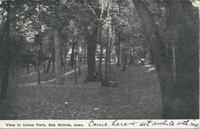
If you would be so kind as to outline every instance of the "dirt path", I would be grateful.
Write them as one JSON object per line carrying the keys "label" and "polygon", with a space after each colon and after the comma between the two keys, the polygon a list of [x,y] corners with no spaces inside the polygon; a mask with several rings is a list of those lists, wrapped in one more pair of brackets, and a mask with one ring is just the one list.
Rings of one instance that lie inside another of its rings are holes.
{"label": "dirt path", "polygon": [[120,83],[118,87],[102,87],[100,83],[96,82],[84,83],[85,75],[88,71],[84,70],[82,76],[78,76],[78,83],[76,86],[74,83],[74,74],[70,72],[70,75],[65,77],[65,84],[61,85],[49,84],[43,84],[39,86],[32,86],[26,87],[18,85],[14,88],[13,86],[13,91],[9,93],[8,99],[3,102],[5,106],[3,107],[8,110],[7,113],[1,114],[2,118],[13,119],[79,119],[144,119],[148,119],[152,118],[157,119],[161,118],[161,98],[159,85],[157,77],[155,70],[149,70],[149,68],[142,66],[133,66],[129,68],[128,67],[127,72],[122,73],[119,75]]}

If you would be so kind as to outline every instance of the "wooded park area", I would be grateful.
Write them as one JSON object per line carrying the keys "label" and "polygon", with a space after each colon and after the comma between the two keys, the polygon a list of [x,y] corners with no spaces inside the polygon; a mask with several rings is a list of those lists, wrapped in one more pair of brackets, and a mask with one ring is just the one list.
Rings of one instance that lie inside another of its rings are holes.
{"label": "wooded park area", "polygon": [[0,0],[0,93],[0,119],[163,119],[171,118],[176,119],[195,119],[199,118],[199,19],[199,9],[200,1],[196,0]]}

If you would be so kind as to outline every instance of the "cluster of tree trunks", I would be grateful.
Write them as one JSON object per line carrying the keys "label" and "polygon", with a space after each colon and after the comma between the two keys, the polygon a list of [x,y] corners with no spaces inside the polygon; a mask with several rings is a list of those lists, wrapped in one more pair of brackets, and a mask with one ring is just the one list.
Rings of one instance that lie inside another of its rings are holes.
{"label": "cluster of tree trunks", "polygon": [[[151,55],[156,67],[160,83],[162,96],[162,100],[163,118],[198,118],[199,114],[199,43],[199,17],[198,10],[194,8],[190,2],[186,0],[182,1],[181,0],[173,1],[166,1],[166,7],[168,10],[167,25],[171,30],[175,29],[178,37],[173,43],[171,53],[166,55],[169,51],[167,51],[164,43],[152,16],[145,4],[143,0],[132,0],[143,24],[145,32],[150,44]],[[86,33],[87,49],[87,56],[88,70],[87,81],[94,81],[97,79],[96,72],[96,64],[95,59],[96,51],[97,37],[99,36],[99,42],[101,46],[100,59],[99,65],[100,69],[100,76],[102,73],[102,55],[103,51],[102,40],[102,19],[103,9],[102,7],[99,23],[93,23],[93,25],[87,26]],[[11,2],[8,0],[7,2],[6,13],[5,24],[2,32],[1,43],[0,67],[1,73],[1,97],[5,97],[6,95],[9,79],[9,72],[11,64],[10,51],[10,29],[11,23],[10,19],[11,7]],[[57,28],[54,28],[54,49],[48,63],[47,70],[48,72],[52,59],[53,65],[53,70],[55,62],[56,83],[62,83],[62,62],[61,43],[61,39]],[[104,81],[107,82],[109,71],[111,64],[110,60],[112,40],[111,37],[111,24],[108,29],[108,42],[106,46],[105,78]],[[78,45],[74,42],[72,46],[71,64],[75,67],[75,71],[76,73],[76,54],[78,51]],[[120,65],[121,55],[120,45],[121,39],[119,33],[118,37],[117,50],[118,61],[117,64]],[[40,84],[40,73],[39,69],[40,59],[38,59],[37,62],[38,81]],[[107,16],[108,18],[110,14],[110,1],[108,1]],[[125,61],[124,69],[126,68],[127,58],[124,57]],[[79,68],[81,68],[81,59],[80,57]],[[77,77],[75,73],[75,81],[77,82]],[[119,5],[119,15],[120,13],[120,3]],[[169,60],[168,55],[172,56]],[[124,50],[125,53],[128,50]],[[128,54],[122,54],[126,56]],[[58,1],[59,6],[60,1]]]}
{"label": "cluster of tree trunks", "polygon": [[[166,50],[164,44],[158,31],[152,16],[149,12],[143,1],[133,0],[134,5],[137,10],[142,22],[152,50],[153,61],[156,67],[160,82],[161,89],[162,99],[163,118],[198,118],[199,114],[199,105],[198,107],[199,99],[199,82],[198,84],[199,76],[199,59],[198,50],[199,52],[198,41],[198,10],[194,11],[192,4],[188,1],[167,1],[166,4],[170,11],[169,12],[168,20],[170,21],[170,25],[178,26],[177,33],[179,35],[174,47],[175,47],[175,52],[176,54],[175,59],[176,63],[175,65],[176,69],[175,73],[177,74],[173,74],[173,65],[171,65],[173,60],[169,60],[166,55]],[[172,79],[174,75],[176,76],[176,80]]]}

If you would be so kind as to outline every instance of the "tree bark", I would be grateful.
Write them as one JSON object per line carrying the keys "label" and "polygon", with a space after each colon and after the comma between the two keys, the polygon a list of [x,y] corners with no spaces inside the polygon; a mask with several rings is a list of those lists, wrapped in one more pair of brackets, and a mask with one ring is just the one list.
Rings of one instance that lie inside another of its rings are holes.
{"label": "tree bark", "polygon": [[127,61],[127,52],[126,48],[123,48],[122,53],[122,60],[123,58],[122,62],[123,66],[122,68],[122,72],[126,71]]}
{"label": "tree bark", "polygon": [[62,64],[61,59],[61,45],[60,40],[58,34],[58,33],[56,30],[54,34],[54,38],[55,52],[55,67],[56,79],[56,83],[60,84],[61,82],[62,84],[62,67],[61,62]]}
{"label": "tree bark", "polygon": [[[138,0],[133,0],[134,4],[143,23],[146,34],[150,42],[150,46],[152,51],[153,60],[156,66],[157,71],[160,82],[162,98],[163,118],[171,118],[175,119],[180,118],[184,119],[187,118],[193,119],[194,118],[198,118],[199,113],[198,110],[199,109],[198,104],[198,97],[199,93],[198,84],[198,58],[199,60],[198,51],[198,21],[194,18],[198,18],[198,15],[192,14],[192,6],[190,2],[184,1],[167,1],[168,7],[170,7],[171,13],[169,16],[170,17],[171,24],[174,24],[180,27],[178,30],[179,37],[178,41],[175,45],[176,49],[176,81],[177,82],[173,83],[173,72],[170,64],[172,60],[168,60],[164,52],[166,52],[164,45],[158,32],[156,29],[155,24],[152,17],[149,13],[143,2]],[[195,24],[190,24],[190,21],[195,21]],[[186,14],[190,13],[190,15]],[[193,17],[193,19],[190,18]]]}
{"label": "tree bark", "polygon": [[54,74],[55,70],[55,53],[52,60],[52,71]]}
{"label": "tree bark", "polygon": [[73,36],[72,49],[72,51],[70,59],[70,65],[73,69],[74,65],[74,64],[75,60],[74,62],[75,53],[74,55],[75,51],[74,53],[76,47],[75,38],[73,34]]}
{"label": "tree bark", "polygon": [[[112,70],[111,72],[112,65],[111,67],[111,62],[112,56],[111,58],[112,52],[112,36],[110,35],[110,39],[109,48],[109,55],[108,59],[109,67],[109,74],[111,74]],[[111,31],[110,33],[111,35],[112,33],[112,30],[109,31]],[[112,27],[109,28],[111,29]]]}
{"label": "tree bark", "polygon": [[102,82],[102,63],[103,49],[102,33],[102,29],[103,15],[104,9],[104,5],[102,2],[101,7],[101,12],[99,20],[99,27],[98,25],[99,30],[98,37],[99,35],[99,40],[98,40],[100,45],[100,49],[99,62],[99,78]]}
{"label": "tree bark", "polygon": [[2,56],[0,60],[1,70],[2,71],[1,74],[1,80],[2,78],[1,85],[1,91],[0,98],[6,98],[7,90],[9,79],[9,72],[11,63],[10,48],[10,28],[11,24],[10,24],[11,8],[11,1],[9,0],[7,2],[6,10],[7,12],[6,21],[5,30],[6,31],[2,32],[2,47],[1,52],[4,53],[0,56]]}
{"label": "tree bark", "polygon": [[75,46],[75,50],[76,50],[74,54],[74,63],[75,77],[75,84],[77,84],[77,61],[78,47],[78,41],[76,39]]}
{"label": "tree bark", "polygon": [[102,61],[103,53],[103,49],[102,36],[102,22],[100,19],[100,21],[99,25],[100,23],[99,28],[99,39],[100,49],[99,62],[99,79],[102,80]]}
{"label": "tree bark", "polygon": [[120,44],[121,40],[120,35],[118,35],[117,48],[117,67],[120,67],[121,57],[120,59],[121,55],[121,42]]}
{"label": "tree bark", "polygon": [[188,118],[192,119],[194,118],[198,118],[199,114],[199,105],[198,107],[199,99],[199,55],[198,53],[199,49],[199,45],[198,43],[199,39],[198,35],[199,31],[198,28],[199,24],[198,13],[198,9],[194,9],[194,8],[190,2],[186,1],[172,1],[174,2],[169,2],[167,3],[169,11],[169,15],[168,17],[169,23],[172,27],[173,25],[172,30],[176,29],[179,36],[176,44],[174,44],[176,56],[175,59],[176,64],[175,71],[176,69],[175,80],[175,86],[174,84],[175,95],[174,100],[176,100],[176,104],[177,106],[176,111],[175,109],[176,114],[175,118]]}
{"label": "tree bark", "polygon": [[100,49],[99,62],[99,70],[100,80],[102,80],[102,64],[103,50],[102,37],[102,26],[100,26]]}
{"label": "tree bark", "polygon": [[47,67],[45,72],[49,72],[49,71],[51,67],[51,62],[53,61],[54,53],[54,49],[53,52],[51,54],[49,60],[48,58],[48,62]]}
{"label": "tree bark", "polygon": [[[109,24],[108,29],[108,34],[107,39],[108,37],[108,42],[106,44],[106,52],[105,67],[105,72],[104,85],[108,85],[107,84],[109,80],[108,81],[109,67],[109,46],[111,38],[110,39],[111,31],[111,24]],[[110,0],[109,0],[107,4],[107,18],[111,17],[110,16]]]}
{"label": "tree bark", "polygon": [[84,57],[83,62],[84,64],[87,63],[87,46],[84,46],[83,49],[83,59]]}
{"label": "tree bark", "polygon": [[38,84],[41,84],[40,71],[40,67],[39,58],[38,56],[37,65],[37,74],[38,80]]}
{"label": "tree bark", "polygon": [[6,98],[8,85],[9,81],[9,68],[10,70],[9,66],[5,66],[3,70],[2,69],[1,78],[1,91],[0,98]]}
{"label": "tree bark", "polygon": [[88,72],[87,79],[85,80],[90,81],[95,81],[97,79],[95,74],[96,72],[96,62],[95,64],[96,60],[95,62],[96,49],[96,45],[97,39],[96,40],[97,36],[97,27],[95,27],[93,31],[93,34],[89,34],[87,38],[88,43],[87,44],[87,58],[88,68]]}
{"label": "tree bark", "polygon": [[[117,43],[117,67],[120,67],[121,57],[121,38],[120,31],[117,35],[118,40]],[[119,11],[119,16],[121,16],[121,3],[120,2],[122,1],[119,1],[118,5]]]}
{"label": "tree bark", "polygon": [[165,118],[171,118],[174,114],[174,107],[171,106],[173,106],[172,103],[174,101],[173,94],[173,85],[172,81],[171,72],[165,55],[165,51],[163,45],[164,45],[157,30],[156,29],[155,22],[154,24],[153,18],[149,13],[143,2],[144,1],[134,0],[133,1],[133,2],[138,13],[140,17],[143,24],[146,35],[148,38],[152,52],[153,57],[154,61],[157,71],[160,83],[161,88],[162,100],[162,117]]}
{"label": "tree bark", "polygon": [[79,62],[78,67],[78,75],[81,75],[81,71],[82,63],[82,54],[79,50],[78,52],[78,58]]}

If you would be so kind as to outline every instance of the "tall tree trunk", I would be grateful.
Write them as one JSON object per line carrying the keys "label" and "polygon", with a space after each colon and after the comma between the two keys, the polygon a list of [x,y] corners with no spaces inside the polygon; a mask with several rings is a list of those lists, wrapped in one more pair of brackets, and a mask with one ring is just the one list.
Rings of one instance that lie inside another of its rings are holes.
{"label": "tall tree trunk", "polygon": [[37,74],[38,80],[37,80],[39,85],[40,84],[41,84],[40,72],[40,68],[39,57],[38,58],[36,65],[37,63]]}
{"label": "tall tree trunk", "polygon": [[[103,49],[102,36],[102,23],[100,23],[101,25],[99,27],[99,37],[100,49],[99,62],[99,79],[102,80],[102,61],[103,53]],[[100,20],[100,22],[101,22],[101,21]]]}
{"label": "tall tree trunk", "polygon": [[157,71],[160,83],[161,88],[162,100],[162,106],[163,112],[162,117],[165,118],[169,118],[174,114],[173,110],[172,103],[174,100],[172,92],[173,92],[173,85],[172,81],[171,72],[165,55],[165,51],[163,45],[164,45],[159,35],[152,17],[149,13],[143,2],[144,1],[134,0],[133,0],[136,10],[137,10],[143,24],[146,35],[148,38],[150,45],[150,46],[152,49],[152,53],[154,61]]}
{"label": "tall tree trunk", "polygon": [[120,59],[121,55],[121,42],[120,44],[121,40],[120,35],[118,35],[117,48],[117,67],[120,67],[121,57]]}
{"label": "tall tree trunk", "polygon": [[102,24],[103,18],[102,20],[104,9],[104,5],[102,2],[101,7],[101,12],[99,20],[99,40],[100,48],[99,63],[99,78],[102,82],[102,63],[103,49],[102,33]]}
{"label": "tall tree trunk", "polygon": [[98,35],[98,25],[96,24],[93,26],[92,26],[90,30],[87,30],[87,37],[86,35],[87,43],[87,58],[88,68],[88,72],[87,76],[86,81],[95,81],[97,80],[96,73],[96,58],[95,60],[96,52],[97,37]]}
{"label": "tall tree trunk", "polygon": [[[117,43],[117,67],[120,67],[121,57],[121,34],[120,31],[117,35],[117,40],[118,38]],[[119,10],[118,8],[119,12],[119,16],[121,16],[121,1],[119,1],[118,6]]]}
{"label": "tall tree trunk", "polygon": [[87,63],[87,47],[85,45],[84,47],[83,50],[84,48],[83,53],[83,59],[84,57],[83,62],[84,64]]}
{"label": "tall tree trunk", "polygon": [[78,41],[76,39],[75,46],[75,50],[76,50],[74,54],[74,63],[75,77],[75,84],[77,84],[77,61],[78,47]]}
{"label": "tall tree trunk", "polygon": [[[167,58],[165,54],[166,50],[164,49],[162,41],[155,26],[152,16],[148,13],[148,9],[144,5],[143,1],[133,0],[135,6],[142,20],[146,34],[149,40],[152,51],[153,60],[156,66],[156,67],[160,82],[162,96],[163,112],[163,118],[198,118],[199,111],[198,102],[198,95],[199,91],[198,86],[198,30],[198,23],[196,19],[198,16],[197,14],[196,17],[192,13],[192,6],[190,2],[184,1],[166,1],[169,5],[171,12],[169,16],[172,21],[171,22],[176,25],[180,27],[178,30],[179,37],[178,41],[175,45],[176,49],[176,82],[174,85],[173,80],[172,71],[170,67],[171,62]],[[195,25],[188,23],[191,21],[195,21]],[[190,15],[186,14],[190,13]],[[193,17],[193,19],[190,18]]]}
{"label": "tall tree trunk", "polygon": [[5,98],[7,93],[7,89],[9,81],[9,67],[7,66],[3,68],[5,69],[3,71],[2,69],[1,78],[1,91],[0,98]]}
{"label": "tall tree trunk", "polygon": [[109,66],[109,45],[107,42],[106,47],[106,51],[105,64],[105,74],[104,83],[107,84],[108,80]]}
{"label": "tall tree trunk", "polygon": [[[111,25],[109,25],[108,30],[108,42],[106,44],[106,52],[105,67],[105,74],[104,83],[106,86],[108,81],[109,67],[109,46],[111,38],[110,39],[111,31]],[[107,4],[107,18],[111,17],[110,16],[110,0],[109,0]]]}
{"label": "tall tree trunk", "polygon": [[[64,51],[64,53],[62,57],[63,63],[63,70],[65,73],[66,69],[66,65],[68,61],[67,59],[69,50],[67,47]],[[63,77],[63,79],[64,79],[64,78]]]}
{"label": "tall tree trunk", "polygon": [[72,49],[72,51],[70,59],[70,65],[73,69],[74,65],[74,61],[75,53],[74,55],[76,46],[74,34],[73,36]]}
{"label": "tall tree trunk", "polygon": [[55,70],[55,54],[53,55],[52,64],[52,71],[54,74]]}
{"label": "tall tree trunk", "polygon": [[79,62],[78,71],[78,75],[81,75],[81,71],[82,63],[82,54],[79,50],[78,52],[78,58]]}
{"label": "tall tree trunk", "polygon": [[61,45],[58,33],[56,30],[54,34],[54,38],[55,52],[55,67],[56,79],[56,83],[60,84],[61,82],[62,84],[62,72],[61,57]]}
{"label": "tall tree trunk", "polygon": [[122,68],[122,72],[126,71],[127,61],[128,56],[127,58],[127,52],[128,50],[126,48],[126,44],[122,51],[122,60],[123,58],[122,62],[123,66]]}
{"label": "tall tree trunk", "polygon": [[34,65],[34,69],[36,73],[37,71],[37,69],[36,62],[32,65]]}
{"label": "tall tree trunk", "polygon": [[53,52],[51,54],[49,60],[48,58],[48,62],[47,67],[45,72],[49,72],[49,71],[51,67],[51,63],[53,59],[54,55],[54,49]]}
{"label": "tall tree trunk", "polygon": [[173,79],[173,82],[176,82],[176,55],[175,48],[175,44],[173,41],[172,46],[172,70],[173,74],[172,72]]}
{"label": "tall tree trunk", "polygon": [[198,28],[199,24],[198,13],[198,9],[194,9],[194,8],[190,2],[186,1],[175,1],[171,2],[168,2],[169,15],[168,17],[169,25],[173,26],[172,30],[176,29],[179,36],[175,45],[175,50],[174,50],[176,54],[174,61],[176,64],[175,71],[176,69],[175,80],[175,86],[174,84],[175,95],[174,100],[176,100],[176,111],[175,109],[176,114],[175,118],[198,118],[199,114],[199,105],[198,107],[199,99],[199,64],[199,52],[198,54],[199,45],[198,43],[199,39],[198,35],[199,31]]}
{"label": "tall tree trunk", "polygon": [[39,31],[39,33],[35,38],[36,41],[39,45],[39,50],[37,52],[38,56],[37,54],[37,63],[36,61],[37,66],[37,70],[38,80],[38,84],[41,84],[40,71],[40,66],[42,62],[42,43],[41,38],[41,34]]}
{"label": "tall tree trunk", "polygon": [[[112,47],[112,36],[110,36],[109,50],[109,56],[108,59],[109,57],[108,63],[109,61],[109,74],[111,74],[111,61]],[[110,28],[111,29],[110,32],[111,30],[110,35],[112,35],[112,25]]]}
{"label": "tall tree trunk", "polygon": [[3,54],[3,55],[0,60],[1,70],[2,71],[1,76],[1,91],[0,98],[6,98],[7,90],[9,79],[9,72],[11,63],[10,48],[10,24],[11,8],[11,1],[9,0],[5,2],[7,2],[6,10],[7,12],[6,20],[5,31],[2,32],[2,42],[3,42],[1,51]]}

